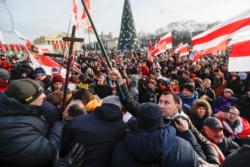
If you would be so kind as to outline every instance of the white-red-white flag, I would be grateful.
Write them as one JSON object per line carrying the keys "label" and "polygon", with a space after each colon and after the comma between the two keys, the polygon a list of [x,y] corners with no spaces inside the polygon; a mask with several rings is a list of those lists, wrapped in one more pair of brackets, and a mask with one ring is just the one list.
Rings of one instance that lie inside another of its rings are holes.
{"label": "white-red-white flag", "polygon": [[164,52],[167,48],[168,49],[172,48],[172,35],[170,31],[169,33],[168,33],[160,39],[158,43],[158,47],[160,47],[160,49],[164,49]]}
{"label": "white-red-white flag", "polygon": [[231,71],[250,71],[250,39],[247,40],[238,42],[237,42],[231,45],[231,52],[229,57],[228,70]]}
{"label": "white-red-white flag", "polygon": [[[86,33],[94,33],[94,30],[89,20],[85,9],[84,8],[81,18],[81,26],[85,34]],[[87,9],[91,15],[91,11],[92,7],[91,4],[91,0],[84,0],[84,2],[86,5]]]}
{"label": "white-red-white flag", "polygon": [[224,22],[192,38],[192,43],[193,49],[194,51],[199,50],[204,50],[216,46],[221,42],[232,38],[235,34],[244,32],[250,30],[250,9],[246,11],[245,11],[238,15],[232,18],[231,18]]}
{"label": "white-red-white flag", "polygon": [[189,54],[189,48],[188,44],[186,44],[182,45],[179,49],[179,55],[181,56],[185,56]]}
{"label": "white-red-white flag", "polygon": [[166,51],[168,49],[172,48],[172,36],[170,31],[169,33],[162,37],[155,46],[152,52],[152,55],[155,56]]}
{"label": "white-red-white flag", "polygon": [[76,30],[80,29],[79,28],[79,24],[77,15],[78,11],[78,5],[77,0],[72,0],[72,20],[73,20],[76,27]]}

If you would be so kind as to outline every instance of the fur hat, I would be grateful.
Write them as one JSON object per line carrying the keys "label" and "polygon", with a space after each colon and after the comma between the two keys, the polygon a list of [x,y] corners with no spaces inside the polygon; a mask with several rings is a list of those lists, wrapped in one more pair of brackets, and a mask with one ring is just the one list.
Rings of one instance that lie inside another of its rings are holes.
{"label": "fur hat", "polygon": [[53,76],[52,80],[52,84],[56,83],[57,82],[65,83],[64,82],[64,78],[60,75],[59,74],[54,76]]}
{"label": "fur hat", "polygon": [[9,71],[6,70],[2,68],[0,68],[0,79],[7,80],[10,78],[10,74]]}
{"label": "fur hat", "polygon": [[41,85],[40,87],[40,84],[34,80],[30,79],[19,79],[17,80],[13,80],[9,85],[6,91],[5,92],[8,97],[14,98],[22,103],[30,103],[37,99],[43,92],[43,89]]}
{"label": "fur hat", "polygon": [[194,87],[192,85],[188,84],[184,84],[183,88],[184,90],[184,88],[189,90],[189,91],[193,93],[194,91]]}
{"label": "fur hat", "polygon": [[138,123],[138,127],[141,129],[149,129],[155,126],[158,126],[163,124],[162,111],[160,107],[156,104],[151,102],[146,102],[148,103],[144,103],[139,106],[139,111],[137,115]]}
{"label": "fur hat", "polygon": [[225,88],[223,92],[230,92],[233,96],[234,93],[231,89],[227,88]]}
{"label": "fur hat", "polygon": [[118,109],[121,109],[121,103],[119,97],[114,95],[110,95],[110,96],[105,97],[102,102],[102,104],[111,104],[116,106],[120,108]]}
{"label": "fur hat", "polygon": [[44,75],[46,75],[46,73],[44,69],[45,68],[39,67],[35,68],[35,69],[33,73],[33,76]]}

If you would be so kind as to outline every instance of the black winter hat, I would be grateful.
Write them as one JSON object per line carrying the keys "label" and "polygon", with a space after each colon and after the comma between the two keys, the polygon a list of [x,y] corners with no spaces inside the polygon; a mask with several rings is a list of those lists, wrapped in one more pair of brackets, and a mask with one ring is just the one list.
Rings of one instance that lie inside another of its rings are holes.
{"label": "black winter hat", "polygon": [[144,103],[139,106],[139,111],[137,116],[138,122],[138,127],[141,129],[149,129],[153,127],[158,126],[163,124],[162,111],[160,107],[156,104],[151,102],[146,102],[148,103]]}
{"label": "black winter hat", "polygon": [[5,92],[8,97],[14,98],[22,103],[28,103],[28,104],[32,102],[38,98],[43,92],[43,88],[41,87],[39,83],[34,80],[30,79],[17,79],[19,80],[15,80],[10,83],[7,90]]}
{"label": "black winter hat", "polygon": [[33,73],[34,76],[42,75],[46,75],[46,73],[44,69],[45,68],[39,67],[35,68],[35,69]]}
{"label": "black winter hat", "polygon": [[184,88],[189,90],[189,91],[193,93],[195,88],[193,88],[195,87],[189,84],[184,84],[183,88],[184,90]]}

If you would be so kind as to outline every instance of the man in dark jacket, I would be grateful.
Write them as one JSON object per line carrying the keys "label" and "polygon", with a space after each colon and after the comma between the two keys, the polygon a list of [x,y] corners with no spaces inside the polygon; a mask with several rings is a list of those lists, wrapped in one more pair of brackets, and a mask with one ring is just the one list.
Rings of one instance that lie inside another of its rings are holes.
{"label": "man in dark jacket", "polygon": [[60,148],[64,125],[64,123],[60,122],[56,122],[51,128],[48,132],[48,126],[45,120],[41,115],[40,106],[42,105],[44,97],[43,89],[40,84],[33,80],[29,79],[19,79],[11,82],[8,88],[5,92],[0,92],[0,162],[1,166],[35,167],[52,166],[54,160],[58,149]]}
{"label": "man in dark jacket", "polygon": [[[203,136],[199,133],[197,129],[190,125],[190,129],[188,130],[183,130],[186,129],[188,124],[187,125],[188,116],[182,111],[181,106],[182,106],[181,101],[178,95],[175,94],[170,92],[166,92],[161,94],[158,105],[159,105],[162,110],[162,115],[164,119],[164,123],[174,125],[175,121],[178,117],[181,121],[181,125],[175,128],[183,134],[184,133],[183,137],[190,142],[197,153],[202,157],[208,162],[212,164],[220,164],[218,157],[218,155],[215,150],[211,147],[208,140]],[[124,84],[122,79],[119,73],[116,69],[111,69],[113,70],[109,72],[109,78],[112,80],[116,80],[121,89],[118,89],[118,93],[123,104],[127,111],[129,111],[133,116],[137,117],[138,110],[140,105],[138,102],[134,101],[130,94],[126,85]],[[199,152],[202,150],[196,145],[197,141],[200,144],[206,156],[206,159],[202,156],[203,152]],[[193,137],[195,134],[195,138]]]}
{"label": "man in dark jacket", "polygon": [[218,150],[217,150],[219,153],[220,161],[223,162],[225,158],[226,157],[240,147],[239,146],[239,145],[233,141],[224,136],[223,129],[223,127],[220,121],[216,118],[212,117],[209,117],[205,119],[203,125],[203,132],[205,136],[206,137],[213,143],[217,146],[218,146]]}
{"label": "man in dark jacket", "polygon": [[176,131],[172,126],[168,125],[164,125],[162,117],[162,111],[158,105],[154,103],[148,102],[140,105],[138,115],[138,123],[139,131],[132,131],[127,134],[124,140],[119,143],[115,148],[113,154],[111,166],[114,167],[123,167],[134,166],[138,167],[157,166],[190,167],[194,167],[198,166],[198,157],[189,142],[181,138],[176,136]]}
{"label": "man in dark jacket", "polygon": [[126,133],[126,124],[122,121],[121,105],[119,97],[112,95],[104,98],[101,106],[96,108],[92,113],[85,115],[78,116],[73,119],[68,126],[65,131],[65,137],[63,143],[63,149],[62,154],[70,149],[74,143],[79,143],[83,144],[85,148],[85,152],[83,166],[86,167],[105,167],[110,166],[112,152],[115,146],[119,141],[123,139]]}

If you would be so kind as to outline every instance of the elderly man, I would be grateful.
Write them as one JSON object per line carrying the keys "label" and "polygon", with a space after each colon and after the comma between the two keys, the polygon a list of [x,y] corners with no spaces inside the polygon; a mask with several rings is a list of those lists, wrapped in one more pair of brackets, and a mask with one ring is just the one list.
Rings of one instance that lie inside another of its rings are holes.
{"label": "elderly man", "polygon": [[209,117],[204,120],[203,128],[202,132],[203,131],[204,136],[210,140],[212,145],[213,145],[219,154],[220,160],[222,162],[223,162],[226,156],[233,152],[238,148],[239,148],[239,145],[231,140],[225,137],[223,131],[223,127],[219,119],[213,117]]}
{"label": "elderly man", "polygon": [[236,142],[240,145],[246,144],[250,144],[250,125],[248,121],[240,116],[240,112],[239,111],[236,107],[232,106],[229,108],[228,117],[226,118],[221,120],[223,126],[225,130],[225,135],[227,136]]}

